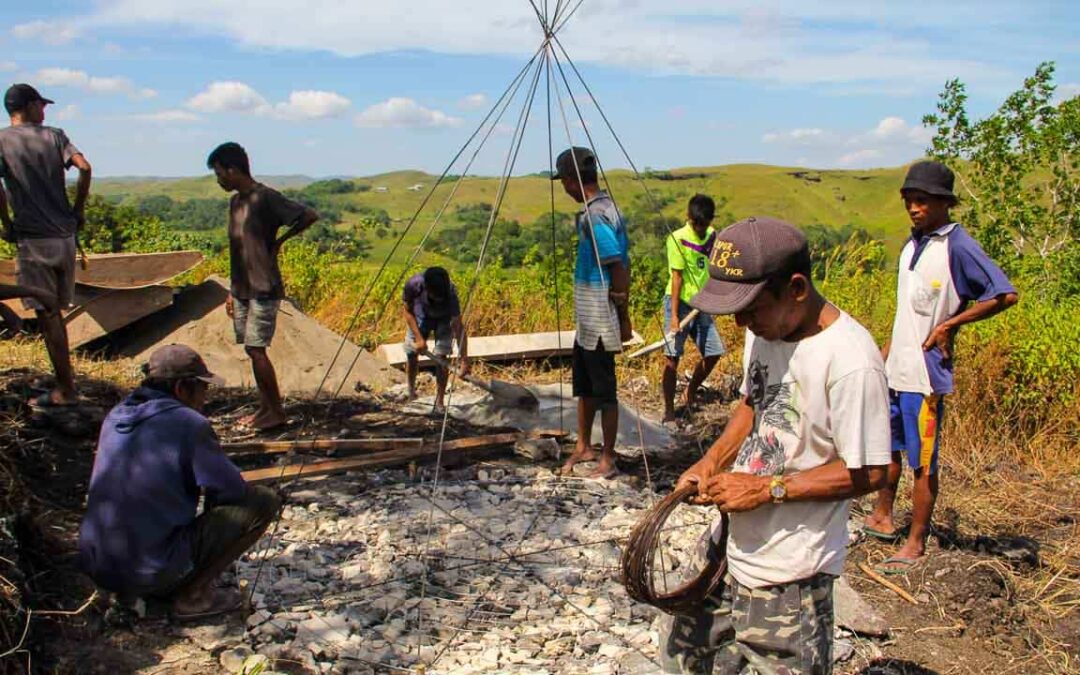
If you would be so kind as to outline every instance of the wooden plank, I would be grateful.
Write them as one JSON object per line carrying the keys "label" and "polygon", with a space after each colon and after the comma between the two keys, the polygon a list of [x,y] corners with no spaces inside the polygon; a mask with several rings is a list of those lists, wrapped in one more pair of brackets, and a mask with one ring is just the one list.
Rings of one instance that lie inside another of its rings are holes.
{"label": "wooden plank", "polygon": [[[495,362],[545,358],[571,355],[576,331],[568,330],[524,334],[489,336],[469,336],[469,359]],[[403,342],[380,345],[378,353],[382,359],[392,366],[403,366],[406,360]],[[645,343],[640,335],[635,332],[633,338],[623,346],[632,346]],[[420,360],[421,365],[433,365],[430,359],[421,355]],[[458,357],[456,344],[452,358]]]}
{"label": "wooden plank", "polygon": [[71,347],[78,347],[110,333],[171,305],[173,301],[174,290],[166,286],[151,286],[137,289],[106,292],[64,315]]}
{"label": "wooden plank", "polygon": [[[204,260],[200,251],[176,251],[159,253],[126,253],[89,255],[86,270],[80,264],[76,264],[75,279],[77,284],[104,289],[134,289],[161,284],[193,268]],[[0,260],[0,283],[15,283],[16,263],[13,259]]]}
{"label": "wooden plank", "polygon": [[[75,286],[74,307],[63,312],[71,347],[81,346],[171,305],[175,290],[166,286],[154,286],[124,290],[108,290],[87,286]],[[2,301],[24,320],[35,317],[34,311],[25,309],[20,299]]]}
{"label": "wooden plank", "polygon": [[[94,288],[76,285],[73,300],[73,307],[65,311],[65,316],[75,311],[108,291]],[[11,300],[2,301],[15,311],[19,317],[25,320],[36,317],[33,310],[25,309],[21,299],[9,299]],[[0,283],[4,283],[1,279]]]}
{"label": "wooden plank", "polygon": [[[251,484],[267,483],[302,477],[324,476],[356,470],[369,470],[404,465],[418,461],[433,460],[440,454],[437,441],[418,448],[405,448],[376,453],[361,457],[251,470],[242,472],[244,479]],[[442,447],[442,458],[444,462],[466,457],[473,453],[484,452],[504,445],[509,450],[513,443],[525,438],[565,436],[559,431],[528,432],[513,432],[445,441]]]}
{"label": "wooden plank", "polygon": [[253,441],[233,443],[223,443],[221,447],[225,453],[231,456],[239,456],[286,453],[292,451],[302,452],[325,451],[329,454],[360,451],[369,452],[392,450],[402,448],[418,448],[423,446],[423,438],[369,438],[365,439],[322,439],[287,441]]}

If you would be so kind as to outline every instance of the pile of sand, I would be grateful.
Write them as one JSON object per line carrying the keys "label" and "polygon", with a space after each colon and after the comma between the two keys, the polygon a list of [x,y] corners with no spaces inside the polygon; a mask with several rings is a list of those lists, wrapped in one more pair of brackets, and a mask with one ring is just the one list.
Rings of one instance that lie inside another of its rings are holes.
{"label": "pile of sand", "polygon": [[[129,358],[135,364],[143,364],[157,347],[174,343],[188,345],[200,353],[211,370],[225,379],[229,387],[255,387],[250,362],[242,346],[236,344],[232,321],[226,314],[227,282],[219,277],[211,277],[202,284],[185,289],[178,294],[173,305],[128,327],[112,340],[119,356]],[[347,340],[342,348],[342,337],[305,315],[288,300],[282,302],[275,335],[269,351],[282,392],[288,394],[315,393],[340,346],[342,350],[322,388],[322,396],[336,392],[351,393],[359,382],[375,390],[403,381],[403,374]],[[357,364],[349,370],[354,358]]]}

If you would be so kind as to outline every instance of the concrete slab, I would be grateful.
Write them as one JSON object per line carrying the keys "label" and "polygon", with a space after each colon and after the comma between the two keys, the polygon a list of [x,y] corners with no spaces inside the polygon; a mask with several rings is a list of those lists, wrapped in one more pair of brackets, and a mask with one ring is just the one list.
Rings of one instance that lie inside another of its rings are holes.
{"label": "concrete slab", "polygon": [[[469,353],[470,359],[489,361],[508,361],[566,356],[571,354],[576,333],[572,330],[491,336],[468,336]],[[407,362],[403,342],[380,345],[377,351],[378,355],[391,366],[400,367]],[[635,332],[633,338],[624,344],[624,348],[643,344],[644,340]],[[421,365],[432,365],[428,357],[420,357]],[[456,343],[452,358],[458,357]]]}

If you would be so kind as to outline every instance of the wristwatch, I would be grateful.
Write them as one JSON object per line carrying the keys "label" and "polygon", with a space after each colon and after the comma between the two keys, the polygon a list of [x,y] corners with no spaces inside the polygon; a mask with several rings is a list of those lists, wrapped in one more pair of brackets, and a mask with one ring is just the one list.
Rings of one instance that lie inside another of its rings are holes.
{"label": "wristwatch", "polygon": [[772,479],[769,486],[769,492],[771,499],[774,504],[782,503],[786,499],[787,493],[787,489],[782,475],[775,475]]}

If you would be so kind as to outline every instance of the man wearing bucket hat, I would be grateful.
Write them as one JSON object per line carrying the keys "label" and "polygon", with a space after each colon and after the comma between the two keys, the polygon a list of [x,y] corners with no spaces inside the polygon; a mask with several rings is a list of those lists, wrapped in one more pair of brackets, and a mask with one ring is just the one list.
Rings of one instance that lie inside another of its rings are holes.
{"label": "man wearing bucket hat", "polygon": [[893,454],[885,487],[879,492],[875,509],[863,524],[865,534],[893,541],[899,538],[893,518],[893,506],[902,471],[902,455],[906,453],[909,466],[913,469],[912,518],[907,540],[897,552],[878,567],[886,574],[905,572],[923,556],[938,490],[938,443],[945,396],[953,391],[952,341],[959,326],[985,319],[1014,305],[1019,300],[1015,289],[998,265],[992,261],[963,227],[952,221],[949,211],[958,201],[953,192],[954,174],[946,165],[935,161],[922,161],[911,165],[900,192],[912,225],[911,237],[900,254],[897,292],[897,307],[891,339],[883,350],[890,393]]}
{"label": "man wearing bucket hat", "polygon": [[721,588],[705,599],[697,615],[670,618],[660,642],[666,672],[705,673],[739,673],[748,667],[758,673],[830,673],[833,630],[832,584],[844,567],[849,500],[882,486],[889,459],[887,392],[881,356],[870,334],[852,318],[827,301],[813,285],[807,238],[794,226],[769,217],[744,219],[718,233],[709,261],[709,280],[690,304],[707,314],[733,314],[737,325],[746,328],[742,399],[723,433],[706,455],[680,477],[676,488],[696,483],[699,503],[713,504],[730,515],[730,533],[717,532],[715,524],[704,533],[700,553],[718,556],[718,541],[727,536],[728,575]]}
{"label": "man wearing bucket hat", "polygon": [[[236,466],[226,457],[208,420],[201,413],[209,386],[222,384],[193,349],[176,343],[156,350],[144,367],[145,378],[140,386],[110,412],[103,423],[91,477],[86,513],[80,529],[79,546],[82,566],[98,585],[119,595],[124,602],[143,597],[170,602],[173,615],[180,619],[199,618],[231,611],[242,605],[238,592],[213,587],[219,575],[258,540],[280,508],[280,498],[269,488],[247,485]],[[200,493],[205,497],[203,513],[195,516]]]}
{"label": "man wearing bucket hat", "polygon": [[[19,83],[7,89],[3,100],[12,125],[0,130],[0,170],[6,189],[0,189],[0,220],[3,226],[3,239],[16,244],[17,277],[20,285],[40,288],[55,297],[54,301],[45,304],[34,298],[24,299],[24,306],[35,311],[56,379],[56,387],[33,400],[32,404],[41,407],[76,404],[77,396],[67,333],[60,312],[71,304],[73,298],[77,235],[83,224],[83,211],[90,190],[91,166],[62,130],[44,125],[46,106],[53,103],[29,84]],[[72,167],[79,169],[74,202],[69,202],[66,186],[66,170]]]}

